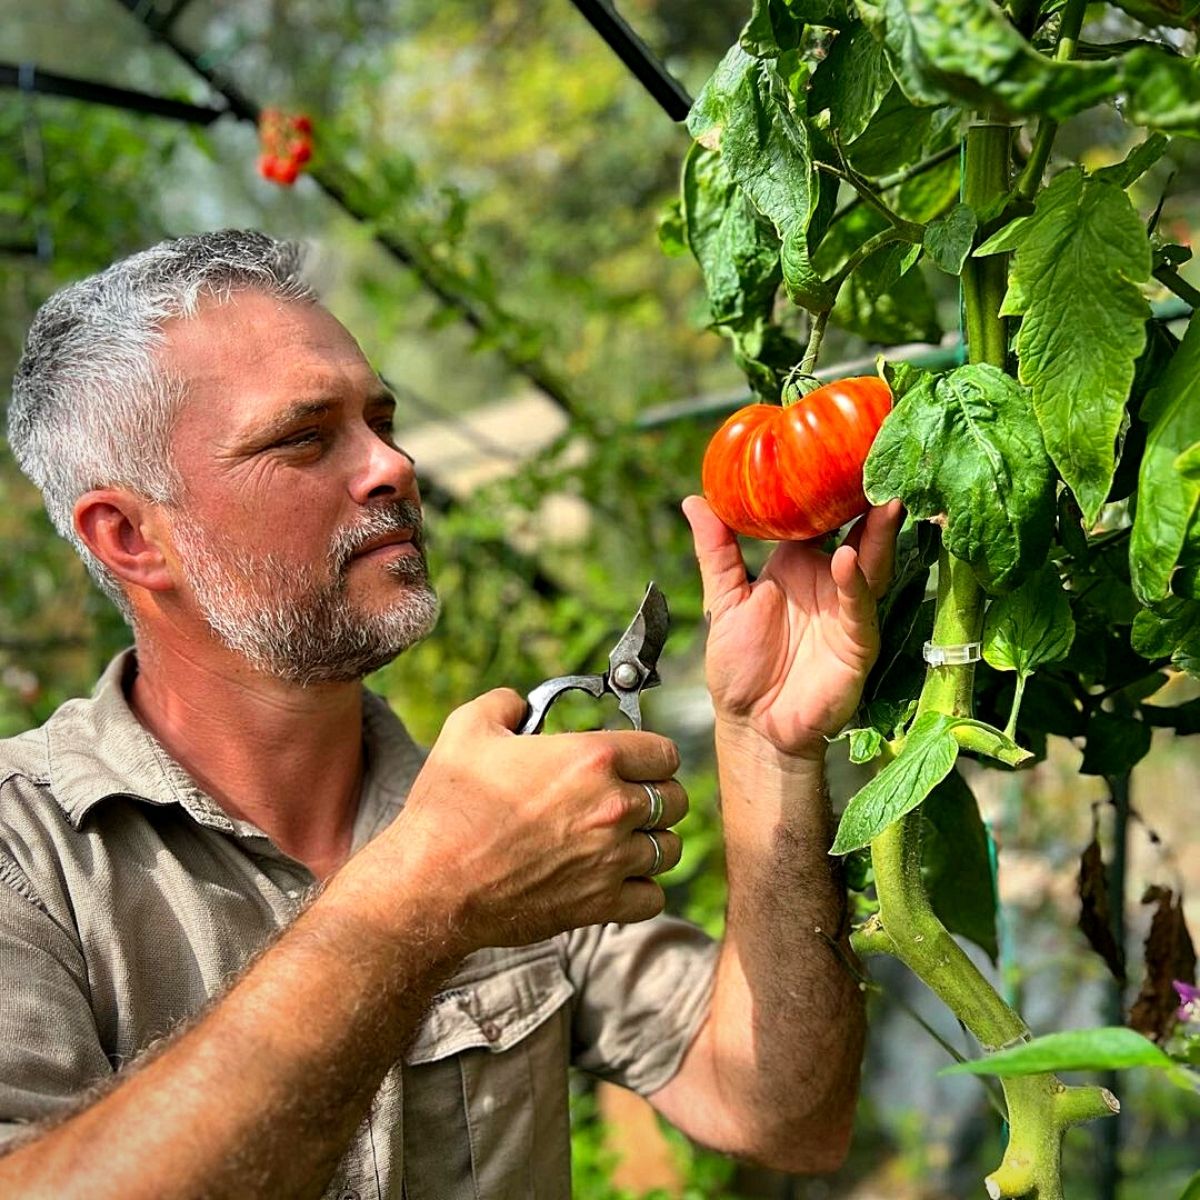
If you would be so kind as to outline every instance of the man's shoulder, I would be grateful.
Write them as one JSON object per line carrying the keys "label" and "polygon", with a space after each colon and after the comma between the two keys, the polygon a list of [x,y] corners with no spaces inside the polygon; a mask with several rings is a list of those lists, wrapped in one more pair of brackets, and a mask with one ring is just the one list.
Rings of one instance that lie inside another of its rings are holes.
{"label": "man's shoulder", "polygon": [[45,724],[6,738],[0,738],[0,797],[8,791],[10,783],[26,788],[49,788],[49,755]]}

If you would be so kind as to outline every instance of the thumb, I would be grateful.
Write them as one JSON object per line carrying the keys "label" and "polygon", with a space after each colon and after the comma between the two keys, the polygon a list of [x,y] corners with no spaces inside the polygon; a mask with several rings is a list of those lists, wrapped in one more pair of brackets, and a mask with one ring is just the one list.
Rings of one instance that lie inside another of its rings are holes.
{"label": "thumb", "polygon": [[475,726],[501,727],[513,732],[524,718],[527,708],[526,700],[512,688],[496,688],[464,704],[454,711],[448,721],[465,722]]}
{"label": "thumb", "polygon": [[683,503],[683,512],[691,528],[702,581],[705,613],[712,621],[728,609],[743,601],[749,595],[749,585],[744,562],[736,536],[714,513],[706,500],[699,496],[688,496]]}

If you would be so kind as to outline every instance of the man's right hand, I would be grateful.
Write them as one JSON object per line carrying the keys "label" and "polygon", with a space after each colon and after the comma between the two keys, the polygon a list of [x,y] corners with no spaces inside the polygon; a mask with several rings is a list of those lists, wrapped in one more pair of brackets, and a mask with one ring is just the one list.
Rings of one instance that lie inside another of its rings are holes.
{"label": "man's right hand", "polygon": [[[664,904],[662,888],[647,875],[656,857],[651,840],[643,831],[651,802],[643,783],[652,783],[663,796],[664,810],[656,831],[677,823],[688,810],[686,791],[672,777],[679,765],[678,750],[670,740],[650,732],[609,731],[530,737],[513,733],[525,713],[525,701],[514,691],[498,688],[460,707],[449,716],[396,822],[349,861],[330,883],[325,900],[352,891],[385,928],[394,905],[411,906],[414,895],[449,920],[443,931],[467,953],[479,947],[530,944],[571,928],[606,922],[632,923],[658,915]],[[677,864],[682,849],[676,833],[654,832],[662,851],[661,872]]]}

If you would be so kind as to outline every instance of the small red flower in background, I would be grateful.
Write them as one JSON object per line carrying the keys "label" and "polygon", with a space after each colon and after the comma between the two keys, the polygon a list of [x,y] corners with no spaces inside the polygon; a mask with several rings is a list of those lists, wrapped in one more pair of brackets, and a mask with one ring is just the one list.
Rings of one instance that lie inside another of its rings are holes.
{"label": "small red flower in background", "polygon": [[311,160],[313,149],[313,122],[307,114],[288,114],[278,108],[266,108],[261,113],[259,123],[261,153],[258,160],[258,172],[266,179],[284,186],[292,186],[305,164]]}

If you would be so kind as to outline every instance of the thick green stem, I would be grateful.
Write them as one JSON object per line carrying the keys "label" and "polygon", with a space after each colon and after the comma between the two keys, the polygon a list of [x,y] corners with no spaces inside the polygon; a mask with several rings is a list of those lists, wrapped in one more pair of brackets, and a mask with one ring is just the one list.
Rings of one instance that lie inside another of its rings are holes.
{"label": "thick green stem", "polygon": [[[1030,1038],[1030,1032],[1021,1017],[1004,1001],[951,936],[931,908],[921,874],[922,819],[919,807],[883,831],[870,845],[880,908],[876,924],[860,938],[863,950],[895,954],[940,997],[987,1052]],[[1061,1200],[1060,1155],[1062,1132],[1073,1123],[1115,1111],[1116,1101],[1100,1088],[1066,1088],[1054,1075],[1047,1074],[1002,1080],[1011,1132],[1001,1165],[985,1182],[992,1200],[1033,1196],[1040,1200]],[[1006,367],[1007,337],[1000,309],[1008,280],[1004,255],[969,260],[962,274],[970,360]],[[932,641],[936,645],[962,645],[980,640],[985,599],[969,565],[942,549],[939,559],[937,604]],[[978,212],[1008,193],[1011,128],[985,119],[968,129],[963,197]],[[973,664],[929,667],[917,709],[961,716],[972,716]]]}

